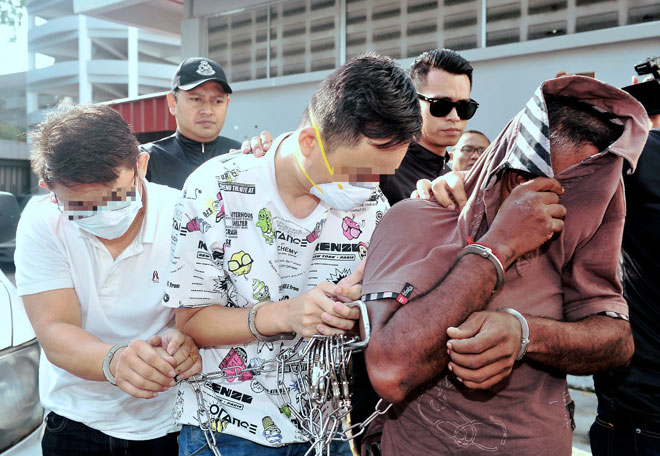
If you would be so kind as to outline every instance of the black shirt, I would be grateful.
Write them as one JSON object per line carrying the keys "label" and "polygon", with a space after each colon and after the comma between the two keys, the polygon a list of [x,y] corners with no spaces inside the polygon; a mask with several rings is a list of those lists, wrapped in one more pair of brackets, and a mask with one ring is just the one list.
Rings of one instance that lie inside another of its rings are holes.
{"label": "black shirt", "polygon": [[635,351],[630,366],[594,376],[599,407],[631,423],[646,422],[660,424],[660,129],[653,129],[650,133],[634,174],[629,175],[625,166],[624,175],[627,211],[623,236],[622,251],[623,293],[629,305],[630,320],[635,346]]}
{"label": "black shirt", "polygon": [[150,154],[146,177],[148,181],[180,189],[182,188],[188,176],[203,163],[212,158],[226,153],[231,149],[239,149],[241,144],[237,141],[220,136],[216,140],[206,143],[202,143],[189,139],[177,131],[172,135],[157,141],[140,146],[142,150]]}
{"label": "black shirt", "polygon": [[412,141],[401,164],[394,175],[382,175],[380,181],[380,185],[381,189],[391,205],[410,197],[410,195],[416,188],[417,181],[425,178],[432,181],[436,178],[452,170],[446,164],[446,156],[440,156],[432,152],[419,144]]}

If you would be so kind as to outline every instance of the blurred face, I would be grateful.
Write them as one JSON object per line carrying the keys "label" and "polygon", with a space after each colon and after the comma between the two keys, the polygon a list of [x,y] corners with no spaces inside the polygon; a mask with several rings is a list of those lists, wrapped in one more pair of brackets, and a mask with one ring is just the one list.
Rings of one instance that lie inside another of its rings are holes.
{"label": "blurred face", "polygon": [[458,143],[449,151],[452,161],[452,169],[455,171],[466,171],[470,169],[481,155],[485,149],[489,146],[489,142],[483,135],[475,133],[464,133],[461,137]]}
{"label": "blurred face", "polygon": [[[431,115],[429,109],[430,105],[428,101],[420,100],[420,104],[423,124],[420,144],[438,155],[444,155],[447,146],[452,146],[457,143],[467,125],[467,120],[461,120],[454,107],[445,117],[435,117]],[[456,75],[437,68],[433,68],[428,72],[426,83],[420,88],[419,93],[432,98],[445,98],[455,102],[470,99],[471,86],[467,75]]]}
{"label": "blurred face", "polygon": [[329,162],[334,168],[334,175],[332,180],[336,182],[379,182],[380,175],[393,174],[400,164],[408,149],[409,143],[405,143],[392,149],[380,149],[377,145],[388,143],[387,139],[373,140],[362,136],[361,141],[355,146],[351,147],[341,146],[337,148],[328,155]]}
{"label": "blurred face", "polygon": [[76,220],[88,217],[99,211],[114,210],[123,208],[136,198],[136,188],[139,182],[137,169],[122,168],[117,179],[113,182],[108,184],[83,184],[72,187],[67,187],[63,185],[54,184],[51,189],[55,196],[59,209],[71,220]]}
{"label": "blurred face", "polygon": [[176,97],[170,92],[167,96],[170,112],[175,116],[179,132],[189,139],[200,142],[210,142],[217,138],[224,124],[230,99],[220,84],[215,81],[209,81],[188,91],[180,90]]}

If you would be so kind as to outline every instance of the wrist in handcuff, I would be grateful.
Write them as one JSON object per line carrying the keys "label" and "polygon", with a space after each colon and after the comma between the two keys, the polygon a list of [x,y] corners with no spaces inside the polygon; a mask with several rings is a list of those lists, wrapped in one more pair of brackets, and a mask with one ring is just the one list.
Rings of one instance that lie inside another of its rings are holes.
{"label": "wrist in handcuff", "polygon": [[258,309],[265,304],[269,302],[259,302],[249,309],[247,322],[248,328],[251,334],[256,341],[265,342],[271,342],[285,340],[291,340],[295,338],[296,334],[295,332],[285,333],[281,333],[270,336],[265,335],[259,332],[256,326],[256,318]]}
{"label": "wrist in handcuff", "polygon": [[527,352],[530,342],[530,337],[529,327],[528,323],[526,319],[521,313],[514,309],[510,308],[498,308],[497,311],[501,312],[505,312],[510,314],[517,318],[521,326],[521,340],[519,352],[516,358],[516,361],[520,361],[524,357]]}
{"label": "wrist in handcuff", "polygon": [[495,251],[487,245],[482,243],[474,242],[469,237],[468,244],[460,253],[459,258],[469,254],[475,254],[489,260],[493,265],[495,269],[497,277],[497,281],[495,287],[492,292],[493,294],[503,286],[505,271],[503,265]]}
{"label": "wrist in handcuff", "polygon": [[110,366],[116,354],[120,349],[125,348],[131,343],[128,341],[126,342],[118,343],[109,349],[104,358],[102,366],[102,370],[106,380],[112,385],[116,386],[115,376],[111,372]]}

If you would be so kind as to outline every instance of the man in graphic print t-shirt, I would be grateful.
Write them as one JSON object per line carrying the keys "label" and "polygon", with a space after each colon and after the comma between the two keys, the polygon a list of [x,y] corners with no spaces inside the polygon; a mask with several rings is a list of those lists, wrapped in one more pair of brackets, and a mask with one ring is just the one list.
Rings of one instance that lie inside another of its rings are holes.
{"label": "man in graphic print t-shirt", "polygon": [[[411,139],[420,131],[420,112],[414,87],[405,72],[387,57],[365,56],[351,60],[327,78],[315,92],[297,131],[277,139],[265,160],[234,153],[210,160],[191,175],[184,186],[184,194],[175,210],[172,254],[173,266],[163,304],[177,308],[177,327],[200,344],[206,373],[223,371],[228,377],[198,384],[220,453],[229,448],[241,454],[278,454],[286,444],[289,454],[304,454],[310,447],[295,421],[279,401],[276,373],[259,367],[276,358],[283,348],[293,346],[300,336],[341,334],[353,328],[360,312],[340,302],[359,298],[360,289],[336,284],[356,270],[367,251],[370,236],[388,205],[376,184],[381,173],[392,173],[399,164]],[[178,421],[184,425],[180,438],[181,454],[212,454],[199,427],[198,401],[189,385],[183,385],[175,412]],[[300,408],[299,377],[286,372],[284,381],[294,405]]]}

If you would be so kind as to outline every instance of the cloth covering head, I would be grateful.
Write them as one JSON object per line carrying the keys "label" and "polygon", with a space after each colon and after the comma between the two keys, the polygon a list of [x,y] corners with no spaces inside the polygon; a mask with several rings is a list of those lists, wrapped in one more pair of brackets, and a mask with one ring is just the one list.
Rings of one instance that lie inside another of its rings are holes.
{"label": "cloth covering head", "polygon": [[[482,155],[467,175],[465,183],[466,190],[471,196],[460,218],[459,226],[463,226],[466,230],[465,237],[477,235],[481,221],[479,214],[485,213],[484,201],[492,201],[495,194],[499,196],[499,185],[504,171],[508,169],[523,171],[541,177],[556,177],[561,184],[564,179],[570,179],[570,169],[555,176],[551,163],[552,151],[550,145],[550,126],[546,101],[546,96],[558,96],[567,97],[593,106],[595,110],[610,114],[613,118],[612,122],[623,126],[622,134],[605,150],[599,151],[599,156],[609,153],[627,160],[633,172],[648,135],[648,117],[642,105],[626,92],[592,78],[583,76],[569,76],[544,81],[522,110],[516,115]],[[500,203],[498,198],[495,210],[488,217],[488,221],[492,222]],[[597,157],[591,157],[585,161],[596,159]]]}

